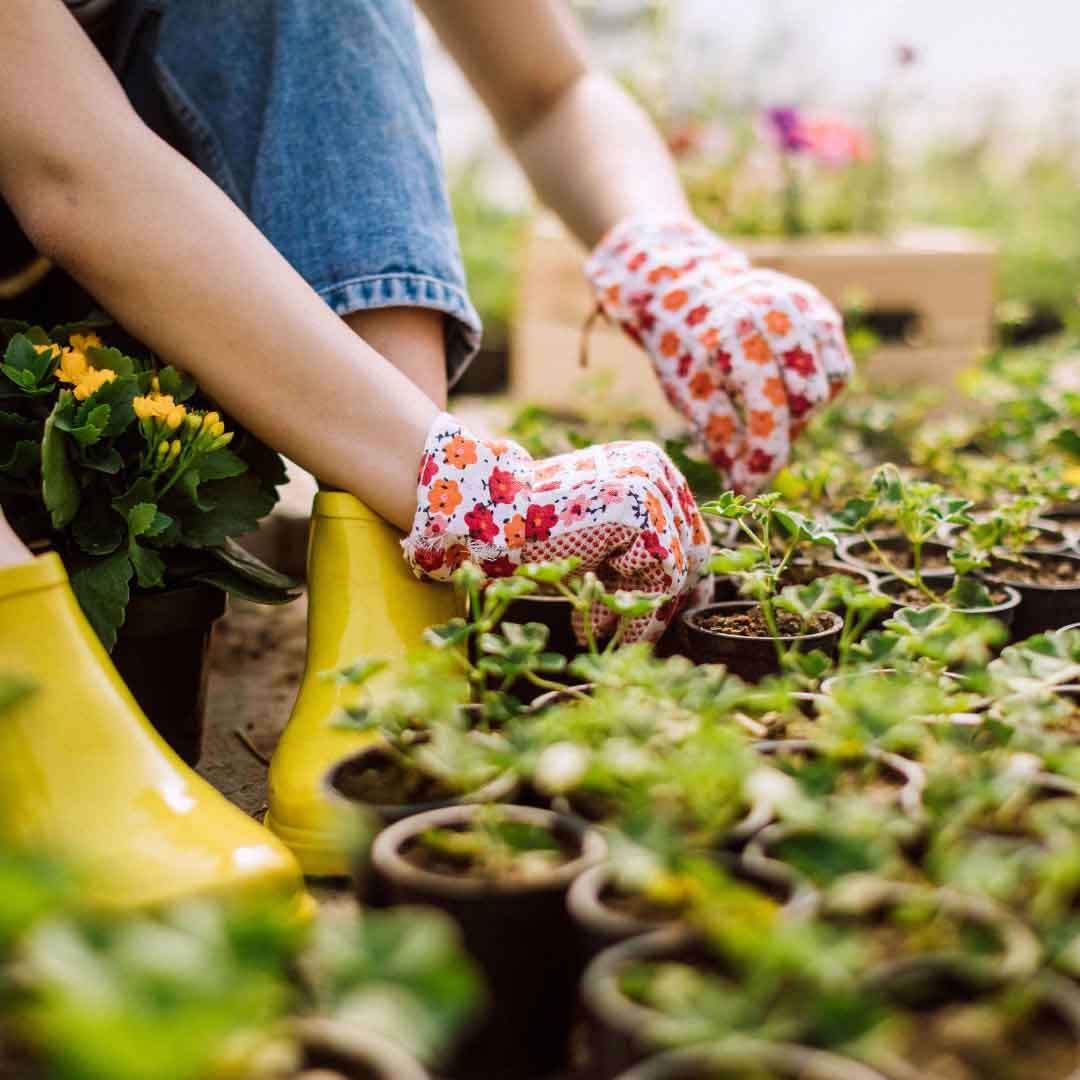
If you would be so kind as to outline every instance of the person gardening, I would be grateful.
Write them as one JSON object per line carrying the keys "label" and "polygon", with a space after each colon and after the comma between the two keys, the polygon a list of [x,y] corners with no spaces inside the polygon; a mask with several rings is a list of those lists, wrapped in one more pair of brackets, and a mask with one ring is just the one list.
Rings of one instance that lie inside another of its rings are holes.
{"label": "person gardening", "polygon": [[[253,0],[240,6],[193,0],[6,0],[0,13],[0,194],[32,247],[71,277],[151,350],[186,371],[246,428],[320,478],[309,552],[308,670],[270,771],[270,833],[243,818],[171,756],[148,728],[79,614],[54,556],[34,559],[10,529],[0,524],[0,659],[42,686],[0,721],[0,830],[19,839],[79,850],[111,871],[108,902],[138,904],[208,889],[298,887],[294,854],[307,874],[341,873],[323,775],[360,739],[329,724],[342,689],[319,674],[366,654],[396,656],[452,608],[450,590],[434,586],[468,558],[493,578],[525,562],[575,554],[609,586],[666,594],[672,602],[631,628],[630,636],[655,640],[701,578],[710,547],[686,481],[654,445],[621,441],[538,462],[513,443],[482,438],[445,412],[447,392],[478,346],[481,327],[466,289],[408,0]],[[845,385],[851,366],[838,313],[812,286],[750,265],[742,254],[694,220],[663,141],[638,107],[607,77],[590,69],[570,17],[558,1],[426,0],[420,6],[476,88],[541,197],[591,251],[584,268],[600,307],[649,353],[668,398],[687,418],[708,457],[742,490],[760,489],[785,462],[797,431]]]}

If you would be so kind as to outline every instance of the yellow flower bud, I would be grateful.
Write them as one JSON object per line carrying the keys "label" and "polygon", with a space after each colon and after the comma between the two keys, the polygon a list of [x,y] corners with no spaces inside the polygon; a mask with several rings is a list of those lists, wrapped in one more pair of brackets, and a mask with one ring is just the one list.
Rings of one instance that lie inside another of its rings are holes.
{"label": "yellow flower bud", "polygon": [[194,413],[190,413],[186,416],[185,423],[187,428],[190,432],[194,433],[201,430],[202,422],[202,417],[199,415]]}
{"label": "yellow flower bud", "polygon": [[209,430],[220,421],[220,416],[216,411],[212,411],[205,414],[203,421],[203,426],[205,430]]}
{"label": "yellow flower bud", "polygon": [[174,460],[181,453],[182,445],[179,439],[173,439],[170,446],[170,460]]}
{"label": "yellow flower bud", "polygon": [[136,396],[133,400],[132,404],[136,417],[140,420],[147,420],[153,418],[155,414],[154,404],[149,396]]}
{"label": "yellow flower bud", "polygon": [[160,442],[157,448],[157,456],[162,459],[164,459],[168,453],[170,448],[169,440],[165,439]]}
{"label": "yellow flower bud", "polygon": [[181,405],[175,405],[168,413],[165,418],[166,427],[170,430],[176,430],[184,420],[187,413],[185,406]]}
{"label": "yellow flower bud", "polygon": [[160,394],[160,384],[158,376],[154,375],[151,381],[151,389],[154,394]]}
{"label": "yellow flower bud", "polygon": [[210,434],[216,438],[218,438],[224,434],[225,430],[225,424],[221,421],[219,421],[210,428]]}

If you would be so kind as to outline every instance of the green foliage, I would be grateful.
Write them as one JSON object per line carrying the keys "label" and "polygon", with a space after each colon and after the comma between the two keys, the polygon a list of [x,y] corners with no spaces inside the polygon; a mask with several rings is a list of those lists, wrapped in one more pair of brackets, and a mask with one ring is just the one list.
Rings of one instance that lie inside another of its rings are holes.
{"label": "green foliage", "polygon": [[79,601],[106,648],[113,648],[133,588],[157,589],[199,580],[260,603],[280,603],[292,599],[294,583],[241,552],[231,538],[255,528],[276,502],[276,486],[285,478],[279,458],[245,433],[229,432],[186,374],[106,348],[89,332],[103,323],[97,318],[55,329],[53,338],[40,328],[8,322],[3,330],[4,360],[0,367],[0,499],[6,516],[26,542],[47,543],[65,559]]}

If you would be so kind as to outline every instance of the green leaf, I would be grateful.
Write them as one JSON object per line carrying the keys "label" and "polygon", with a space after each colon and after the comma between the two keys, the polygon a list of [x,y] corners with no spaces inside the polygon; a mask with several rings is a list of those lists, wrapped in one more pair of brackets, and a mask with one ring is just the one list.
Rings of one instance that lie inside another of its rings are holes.
{"label": "green leaf", "polygon": [[197,467],[200,483],[242,475],[248,471],[248,464],[240,457],[227,448],[222,448],[198,458]]}
{"label": "green leaf", "polygon": [[87,560],[73,570],[70,577],[72,588],[85,614],[107,650],[111,651],[115,645],[118,630],[123,624],[129,599],[129,584],[134,571],[127,551],[121,551],[102,559]]}
{"label": "green leaf", "polygon": [[94,407],[88,411],[81,409],[76,413],[78,426],[74,426],[69,419],[62,415],[57,416],[56,427],[64,431],[82,446],[88,446],[97,443],[101,438],[109,419],[111,411],[109,405],[103,404]]}
{"label": "green leaf", "polygon": [[146,502],[139,502],[132,507],[128,513],[127,518],[128,527],[132,535],[137,537],[142,535],[149,530],[158,514],[157,504]]}
{"label": "green leaf", "polygon": [[105,384],[87,401],[95,406],[108,405],[110,409],[108,421],[103,430],[103,437],[114,437],[126,431],[135,419],[132,402],[139,393],[138,379],[131,375],[121,375],[120,377]]}
{"label": "green leaf", "polygon": [[0,462],[0,472],[19,479],[28,479],[34,476],[41,463],[41,444],[33,440],[19,440],[14,445],[10,456],[6,462]]}
{"label": "green leaf", "polygon": [[962,610],[968,610],[994,606],[994,602],[986,587],[977,578],[962,575],[957,577],[946,598],[951,605]]}
{"label": "green leaf", "polygon": [[229,537],[252,531],[257,527],[260,519],[272,509],[275,498],[262,489],[257,477],[249,474],[212,482],[202,487],[200,497],[207,509],[176,513],[170,505],[169,512],[179,521],[184,542],[197,547],[214,547],[222,545]]}
{"label": "green leaf", "polygon": [[118,376],[132,376],[136,370],[134,360],[124,354],[118,349],[114,347],[102,347],[92,346],[86,352],[87,358],[91,365],[99,369],[110,369],[116,372]]}
{"label": "green leaf", "polygon": [[1080,433],[1071,428],[1063,429],[1051,440],[1051,444],[1065,453],[1080,460]]}
{"label": "green leaf", "polygon": [[176,403],[182,403],[189,399],[195,392],[197,388],[195,381],[188,375],[171,366],[167,366],[157,373],[162,394],[171,395]]}
{"label": "green leaf", "polygon": [[90,446],[80,447],[80,460],[84,467],[110,475],[116,475],[123,466],[123,459],[118,451],[113,447],[100,442]]}
{"label": "green leaf", "polygon": [[80,491],[68,455],[66,438],[56,425],[57,419],[71,396],[70,391],[63,391],[45,423],[42,447],[42,476],[44,501],[56,529],[63,529],[73,520],[80,506]]}
{"label": "green leaf", "polygon": [[106,555],[116,550],[124,540],[126,530],[123,517],[114,510],[112,506],[100,499],[89,498],[84,500],[72,524],[72,534],[79,547],[89,555]]}
{"label": "green leaf", "polygon": [[96,330],[113,326],[115,321],[103,311],[98,310],[92,313],[84,319],[56,325],[49,333],[49,337],[54,341],[59,340],[69,341],[72,333],[80,333],[84,334]]}
{"label": "green leaf", "polygon": [[272,568],[250,553],[234,540],[227,539],[221,546],[207,549],[208,553],[235,573],[263,589],[290,591],[299,587],[301,582]]}
{"label": "green leaf", "polygon": [[22,415],[18,413],[0,410],[0,429],[13,429],[21,431],[31,431],[37,428],[38,422]]}
{"label": "green leaf", "polygon": [[191,580],[211,585],[241,599],[265,605],[279,605],[289,603],[298,598],[300,592],[287,590],[279,587],[269,587],[253,580],[229,567],[223,565],[205,569],[194,574]]}
{"label": "green leaf", "polygon": [[36,386],[51,370],[55,362],[51,351],[39,352],[26,334],[17,334],[12,338],[4,352],[3,369],[15,381],[12,373],[24,373],[30,377],[30,386]]}
{"label": "green leaf", "polygon": [[164,582],[165,565],[160,555],[152,549],[140,544],[133,537],[129,543],[128,555],[136,573],[138,585],[143,588],[154,588],[162,586]]}

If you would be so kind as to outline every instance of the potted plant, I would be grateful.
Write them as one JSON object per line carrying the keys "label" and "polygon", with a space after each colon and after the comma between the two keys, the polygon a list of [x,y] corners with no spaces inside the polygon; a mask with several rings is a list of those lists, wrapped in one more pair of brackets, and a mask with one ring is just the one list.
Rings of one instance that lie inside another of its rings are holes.
{"label": "potted plant", "polygon": [[293,582],[255,560],[233,541],[273,508],[284,473],[279,457],[248,434],[230,430],[187,375],[107,348],[95,331],[101,320],[57,327],[47,334],[40,328],[7,323],[0,328],[3,351],[0,375],[0,498],[11,525],[32,548],[50,547],[62,556],[80,605],[147,714],[188,760],[197,759],[205,693],[205,658],[210,628],[223,611],[225,592],[269,604],[293,599]]}
{"label": "potted plant", "polygon": [[466,1040],[451,1069],[453,1076],[483,1078],[498,1076],[540,1077],[565,1066],[579,960],[566,905],[566,891],[575,877],[604,854],[603,839],[574,820],[538,808],[459,806],[425,812],[392,824],[376,837],[372,851],[372,868],[384,881],[387,894],[398,902],[428,903],[450,913],[460,925],[466,947],[482,969],[489,989],[489,1010],[482,1025]]}
{"label": "potted plant", "polygon": [[700,662],[722,662],[733,672],[752,682],[779,671],[788,652],[817,649],[827,653],[835,647],[844,620],[827,608],[833,596],[821,587],[822,578],[802,590],[790,585],[778,599],[779,585],[800,548],[818,543],[836,548],[836,536],[810,518],[780,506],[780,495],[772,493],[751,500],[727,491],[716,500],[702,506],[703,513],[735,521],[748,543],[738,550],[726,549],[714,556],[710,569],[738,577],[740,593],[753,599],[714,604],[681,614],[681,626],[685,646],[692,658]]}
{"label": "potted plant", "polygon": [[665,1052],[650,1058],[620,1075],[616,1080],[736,1080],[749,1074],[767,1080],[886,1080],[881,1074],[858,1062],[812,1047],[747,1039],[728,1038],[717,1042]]}

